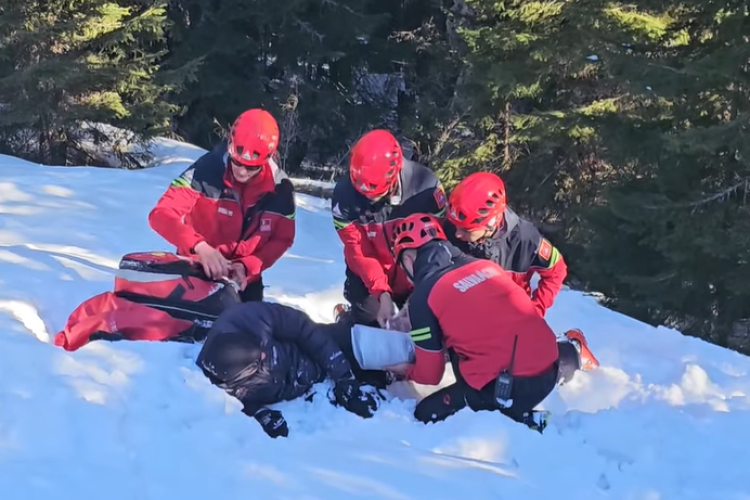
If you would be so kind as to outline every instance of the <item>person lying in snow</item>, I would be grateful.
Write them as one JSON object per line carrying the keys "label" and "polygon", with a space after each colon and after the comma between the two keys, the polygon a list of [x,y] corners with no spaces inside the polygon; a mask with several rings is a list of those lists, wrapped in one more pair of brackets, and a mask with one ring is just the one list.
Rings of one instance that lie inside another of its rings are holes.
{"label": "person lying in snow", "polygon": [[336,339],[344,344],[349,333],[346,325],[314,323],[304,312],[285,305],[265,302],[248,302],[233,306],[222,313],[213,325],[195,363],[211,382],[239,400],[243,405],[243,413],[256,419],[268,435],[274,438],[288,435],[288,426],[280,411],[268,408],[269,405],[303,396],[316,384],[328,379],[335,385],[328,395],[332,403],[364,418],[371,417],[382,397],[378,390],[355,379],[352,366]]}
{"label": "person lying in snow", "polygon": [[533,409],[548,396],[561,379],[568,380],[578,368],[590,369],[598,365],[580,331],[571,330],[561,342],[537,311],[531,298],[498,264],[466,255],[448,242],[438,219],[426,214],[417,214],[405,218],[393,231],[393,256],[415,286],[408,304],[408,319],[411,324],[411,338],[415,345],[415,362],[386,368],[414,382],[427,385],[437,385],[443,377],[445,363],[444,350],[448,349],[456,379],[455,383],[428,396],[416,406],[414,417],[425,423],[443,420],[467,406],[475,411],[498,410],[516,421],[530,425]]}

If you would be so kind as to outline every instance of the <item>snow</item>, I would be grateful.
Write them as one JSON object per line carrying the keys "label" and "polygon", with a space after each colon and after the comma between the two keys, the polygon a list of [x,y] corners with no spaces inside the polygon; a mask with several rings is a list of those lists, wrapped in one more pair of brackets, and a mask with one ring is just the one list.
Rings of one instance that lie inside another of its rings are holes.
{"label": "snow", "polygon": [[[119,257],[128,251],[171,250],[147,225],[146,215],[170,181],[203,150],[173,141],[162,141],[155,167],[139,171],[44,167],[5,156],[0,157],[0,489],[4,500],[103,498],[137,500],[222,498],[305,499],[515,499],[750,500],[750,430],[750,358],[664,328],[654,328],[599,306],[593,297],[566,289],[547,315],[558,333],[575,326],[582,329],[603,366],[592,373],[581,373],[543,402],[554,418],[543,436],[493,413],[464,411],[442,423],[426,426],[413,421],[414,398],[432,389],[402,385],[393,391],[404,398],[387,402],[373,419],[363,420],[322,400],[279,404],[292,429],[288,439],[268,439],[258,424],[240,413],[237,403],[209,384],[193,364],[198,346],[145,342],[93,343],[71,354],[49,343],[79,302],[111,288]],[[268,298],[302,308],[318,321],[332,321],[332,307],[342,299],[343,267],[341,250],[325,201],[298,194],[298,237],[292,249],[267,274]]]}
{"label": "snow", "polygon": [[332,188],[335,186],[335,182],[333,182],[311,179],[295,179],[295,185],[306,185],[315,187],[326,188]]}

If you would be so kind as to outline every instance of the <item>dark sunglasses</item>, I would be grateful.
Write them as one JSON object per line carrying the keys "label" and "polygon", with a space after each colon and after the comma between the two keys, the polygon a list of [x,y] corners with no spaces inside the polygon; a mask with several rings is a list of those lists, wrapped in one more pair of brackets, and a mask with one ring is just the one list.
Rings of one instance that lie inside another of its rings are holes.
{"label": "dark sunglasses", "polygon": [[236,161],[230,159],[231,164],[235,167],[244,169],[250,172],[256,172],[261,170],[262,169],[262,165],[256,166],[246,166],[236,162]]}

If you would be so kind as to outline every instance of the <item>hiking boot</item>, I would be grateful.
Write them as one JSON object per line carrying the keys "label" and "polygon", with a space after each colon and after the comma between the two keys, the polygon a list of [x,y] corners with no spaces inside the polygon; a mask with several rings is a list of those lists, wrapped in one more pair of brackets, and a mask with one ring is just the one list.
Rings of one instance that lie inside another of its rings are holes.
{"label": "hiking boot", "polygon": [[597,368],[600,364],[589,348],[584,335],[579,329],[573,329],[565,332],[565,335],[571,343],[575,345],[577,350],[578,350],[581,362],[581,370],[585,371],[589,371]]}

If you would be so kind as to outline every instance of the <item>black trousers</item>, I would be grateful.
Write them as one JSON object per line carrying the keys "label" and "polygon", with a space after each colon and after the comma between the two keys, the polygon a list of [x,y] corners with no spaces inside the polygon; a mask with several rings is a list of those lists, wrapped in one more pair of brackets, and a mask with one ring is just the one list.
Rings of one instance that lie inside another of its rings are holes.
{"label": "black trousers", "polygon": [[[350,317],[351,324],[360,324],[368,326],[378,327],[377,316],[379,308],[379,301],[377,297],[370,295],[363,281],[353,272],[347,266],[346,273],[346,280],[344,286],[344,297],[351,304]],[[409,296],[393,296],[392,299],[399,309],[403,307],[408,297]]]}
{"label": "black trousers", "polygon": [[417,420],[426,423],[442,421],[468,406],[474,411],[498,411],[518,422],[524,422],[524,414],[530,412],[554,390],[559,377],[559,361],[554,363],[549,369],[536,376],[528,377],[518,377],[514,379],[511,395],[514,404],[509,408],[502,408],[495,401],[494,396],[495,384],[494,380],[478,390],[468,385],[458,369],[457,356],[451,350],[450,357],[456,379],[454,384],[441,389],[425,398],[416,406],[414,415]]}
{"label": "black trousers", "polygon": [[558,342],[559,363],[558,382],[561,386],[571,380],[575,373],[577,371],[581,369],[581,365],[580,354],[574,345],[569,340],[562,340]]}
{"label": "black trousers", "polygon": [[242,302],[259,302],[264,300],[264,284],[261,276],[260,279],[254,282],[248,283],[245,289],[239,293],[240,298]]}

